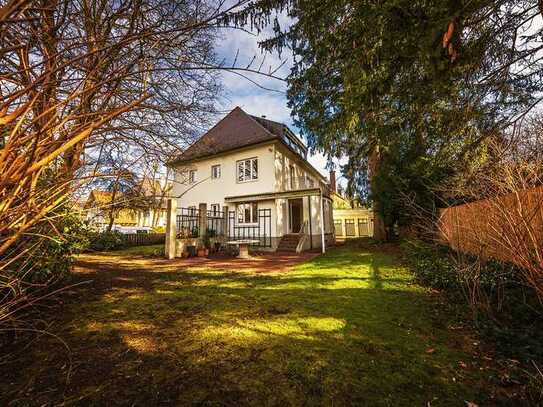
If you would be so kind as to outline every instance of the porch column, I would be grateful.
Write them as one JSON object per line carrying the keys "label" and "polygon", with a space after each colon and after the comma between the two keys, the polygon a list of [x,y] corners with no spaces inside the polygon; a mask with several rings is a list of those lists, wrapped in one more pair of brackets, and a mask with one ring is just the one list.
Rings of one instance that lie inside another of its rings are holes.
{"label": "porch column", "polygon": [[321,186],[320,193],[320,218],[321,238],[321,252],[324,254],[326,252],[325,241],[324,219],[324,207],[322,187]]}
{"label": "porch column", "polygon": [[203,243],[203,240],[206,233],[207,227],[207,204],[205,203],[200,203],[199,206],[199,236]]}
{"label": "porch column", "polygon": [[165,248],[165,257],[170,260],[175,258],[176,234],[176,226],[177,204],[177,199],[171,199],[171,198],[167,200],[167,220],[166,225]]}

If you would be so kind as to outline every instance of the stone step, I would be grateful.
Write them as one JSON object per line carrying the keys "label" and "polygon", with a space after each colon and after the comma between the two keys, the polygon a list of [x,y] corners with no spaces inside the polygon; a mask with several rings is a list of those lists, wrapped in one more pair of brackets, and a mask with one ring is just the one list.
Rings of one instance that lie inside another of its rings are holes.
{"label": "stone step", "polygon": [[286,234],[282,236],[276,251],[295,252],[298,245],[302,236],[298,234]]}

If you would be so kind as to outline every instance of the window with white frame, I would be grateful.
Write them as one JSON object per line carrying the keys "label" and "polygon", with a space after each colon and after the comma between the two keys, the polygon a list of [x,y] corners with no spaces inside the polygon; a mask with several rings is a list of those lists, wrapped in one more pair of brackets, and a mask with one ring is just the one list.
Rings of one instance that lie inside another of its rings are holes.
{"label": "window with white frame", "polygon": [[244,182],[258,179],[258,158],[251,158],[237,161],[237,182]]}
{"label": "window with white frame", "polygon": [[217,179],[221,177],[221,166],[219,165],[215,165],[211,166],[211,178],[213,179]]}
{"label": "window with white frame", "polygon": [[257,203],[254,202],[250,203],[242,203],[237,205],[237,215],[238,223],[242,224],[251,223],[258,223],[258,212]]}
{"label": "window with white frame", "polygon": [[220,204],[211,204],[211,212],[213,215],[214,216],[218,216],[220,211]]}
{"label": "window with white frame", "polygon": [[289,180],[290,188],[291,190],[295,188],[295,169],[293,165],[290,165],[289,168]]}
{"label": "window with white frame", "polygon": [[189,183],[191,184],[195,183],[196,177],[196,170],[189,170]]}
{"label": "window with white frame", "polygon": [[306,187],[309,188],[313,188],[314,186],[314,182],[313,178],[306,174]]}

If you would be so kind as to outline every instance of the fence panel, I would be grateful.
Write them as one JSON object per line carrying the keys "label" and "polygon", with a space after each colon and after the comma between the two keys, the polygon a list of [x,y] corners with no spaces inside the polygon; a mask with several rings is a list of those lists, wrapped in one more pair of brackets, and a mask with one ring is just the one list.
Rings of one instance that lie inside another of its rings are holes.
{"label": "fence panel", "polygon": [[207,212],[207,229],[212,232],[216,236],[224,236],[226,227],[224,217],[224,211],[215,211],[211,210]]}
{"label": "fence panel", "polygon": [[491,258],[514,263],[525,268],[529,262],[543,258],[543,186],[526,190],[520,191],[492,199],[487,199],[447,208],[440,211],[439,228],[439,236],[442,241],[458,251],[469,253],[486,258]]}
{"label": "fence panel", "polygon": [[122,235],[126,245],[129,246],[134,246],[149,245],[160,244],[165,242],[165,233],[135,233],[131,234],[124,234]]}
{"label": "fence panel", "polygon": [[195,208],[179,208],[180,215],[178,215],[176,220],[177,234],[183,237],[199,237],[199,231],[200,217],[199,210]]}

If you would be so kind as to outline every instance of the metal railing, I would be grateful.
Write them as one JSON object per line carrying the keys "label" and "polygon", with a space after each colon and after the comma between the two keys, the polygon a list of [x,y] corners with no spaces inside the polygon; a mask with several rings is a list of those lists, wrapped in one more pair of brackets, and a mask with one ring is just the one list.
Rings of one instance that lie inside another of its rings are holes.
{"label": "metal railing", "polygon": [[179,208],[180,214],[177,215],[176,223],[177,231],[177,235],[184,238],[195,237],[199,237],[199,233],[200,217],[199,210],[195,208]]}
{"label": "metal railing", "polygon": [[219,211],[207,210],[207,229],[208,233],[211,233],[212,237],[217,236],[224,236],[226,233],[226,221],[225,216],[223,211]]}
{"label": "metal railing", "polygon": [[246,239],[259,241],[252,246],[267,247],[272,247],[271,228],[271,209],[258,209],[258,222],[251,224],[247,224],[239,223],[236,217],[236,211],[230,211],[228,219],[228,238],[232,240],[244,240]]}
{"label": "metal railing", "polygon": [[296,248],[296,253],[301,253],[303,250],[305,243],[308,238],[311,238],[308,233],[308,229],[309,223],[306,219],[306,221],[304,221],[300,230],[301,237]]}
{"label": "metal railing", "polygon": [[[177,233],[178,237],[187,238],[195,238],[200,236],[200,221],[201,215],[199,210],[195,208],[179,208],[179,213],[177,216],[176,221]],[[207,218],[207,223],[206,228],[207,232],[211,234],[211,237],[220,236],[224,236],[226,233],[226,219],[223,211],[217,211],[209,210],[206,212]]]}

